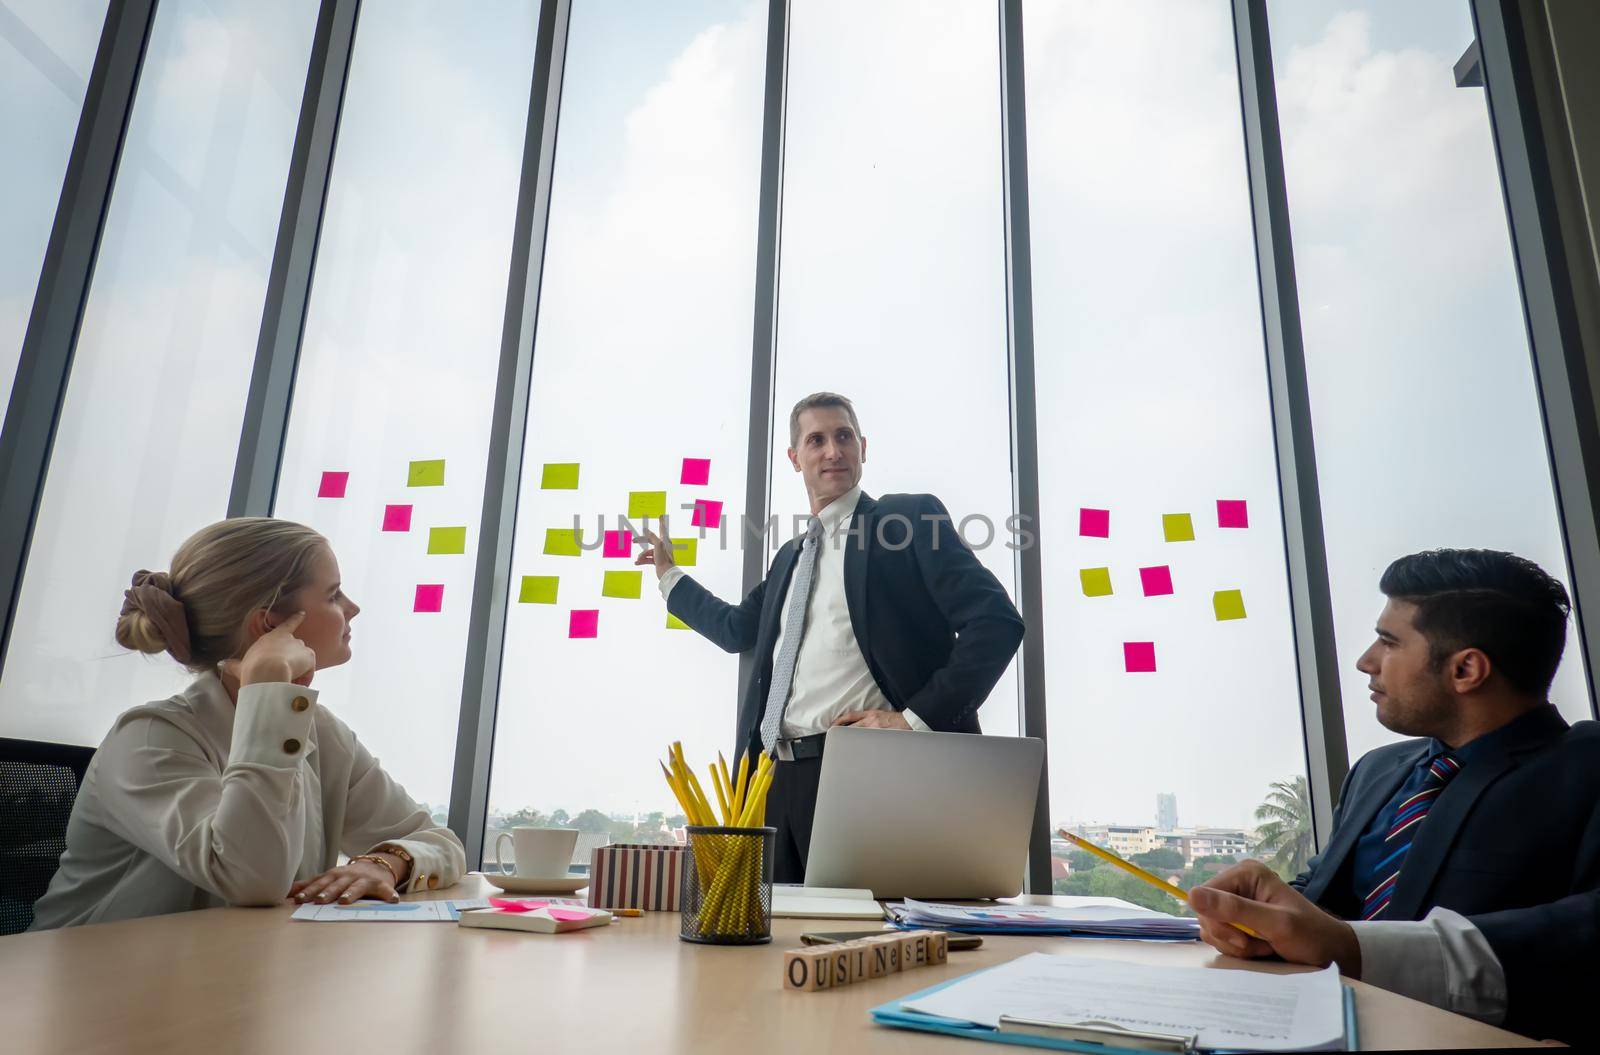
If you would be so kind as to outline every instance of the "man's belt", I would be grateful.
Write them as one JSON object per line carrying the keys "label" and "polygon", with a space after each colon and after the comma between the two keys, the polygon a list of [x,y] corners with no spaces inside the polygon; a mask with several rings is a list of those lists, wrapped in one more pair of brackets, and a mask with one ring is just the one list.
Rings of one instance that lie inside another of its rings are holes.
{"label": "man's belt", "polygon": [[824,749],[825,740],[827,733],[823,732],[798,738],[783,740],[789,747],[793,760],[798,761],[813,759],[822,757]]}

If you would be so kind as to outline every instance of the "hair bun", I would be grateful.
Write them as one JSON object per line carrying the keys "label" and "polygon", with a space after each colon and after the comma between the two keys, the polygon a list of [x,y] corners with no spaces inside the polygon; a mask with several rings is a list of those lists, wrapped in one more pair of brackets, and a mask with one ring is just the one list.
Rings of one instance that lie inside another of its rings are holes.
{"label": "hair bun", "polygon": [[133,575],[130,588],[125,592],[116,632],[116,640],[125,647],[146,653],[168,652],[181,663],[190,663],[190,638],[184,605],[172,592],[172,579],[168,573],[140,570]]}

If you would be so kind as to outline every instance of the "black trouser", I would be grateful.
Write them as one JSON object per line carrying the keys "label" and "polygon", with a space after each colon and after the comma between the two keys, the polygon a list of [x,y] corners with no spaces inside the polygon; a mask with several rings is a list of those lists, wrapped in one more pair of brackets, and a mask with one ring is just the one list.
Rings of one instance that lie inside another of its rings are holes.
{"label": "black trouser", "polygon": [[823,759],[819,756],[800,760],[777,762],[766,804],[766,824],[777,829],[774,871],[774,882],[803,884]]}

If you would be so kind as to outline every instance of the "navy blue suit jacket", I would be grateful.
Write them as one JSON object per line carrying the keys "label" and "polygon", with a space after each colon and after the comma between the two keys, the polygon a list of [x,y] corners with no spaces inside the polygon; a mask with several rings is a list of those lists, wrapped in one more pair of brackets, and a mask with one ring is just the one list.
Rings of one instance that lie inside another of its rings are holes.
{"label": "navy blue suit jacket", "polygon": [[[1000,678],[1023,638],[1023,621],[1000,583],[962,542],[944,506],[932,495],[886,495],[877,501],[862,492],[847,532],[841,536],[847,604],[856,641],[880,690],[896,710],[910,709],[936,731],[980,732],[976,711]],[[754,648],[759,659],[739,706],[739,747],[760,750],[759,727],[768,692],[783,603],[799,550],[799,538],[786,542],[776,553],[766,578],[738,605],[726,604],[688,576],[671,588],[667,610],[726,651],[740,653]]]}
{"label": "navy blue suit jacket", "polygon": [[[1419,920],[1437,905],[1464,915],[1483,933],[1503,966],[1509,991],[1507,1028],[1533,1036],[1578,1042],[1600,979],[1600,723],[1585,720],[1569,727],[1553,706],[1545,705],[1516,719],[1483,756],[1474,758],[1443,790],[1416,833],[1384,919]],[[1342,918],[1354,918],[1358,908],[1351,882],[1351,853],[1363,831],[1429,749],[1431,740],[1411,740],[1370,751],[1351,769],[1342,789],[1329,845],[1293,883],[1312,901]]]}

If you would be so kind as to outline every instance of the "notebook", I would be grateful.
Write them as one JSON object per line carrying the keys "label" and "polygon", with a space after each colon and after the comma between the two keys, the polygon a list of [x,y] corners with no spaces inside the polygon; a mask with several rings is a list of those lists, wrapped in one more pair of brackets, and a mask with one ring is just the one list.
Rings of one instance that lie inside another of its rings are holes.
{"label": "notebook", "polygon": [[882,921],[885,912],[868,889],[817,887],[774,884],[771,916],[778,918],[867,920]]}

